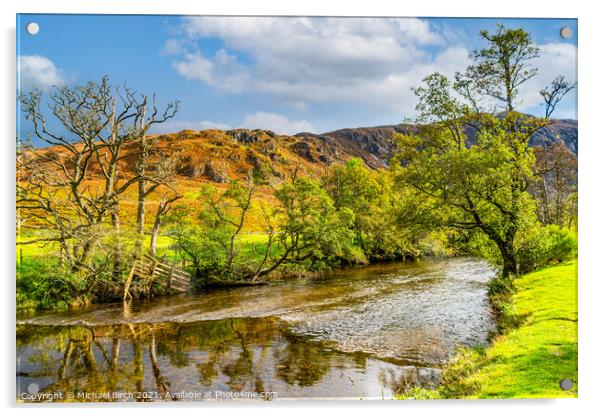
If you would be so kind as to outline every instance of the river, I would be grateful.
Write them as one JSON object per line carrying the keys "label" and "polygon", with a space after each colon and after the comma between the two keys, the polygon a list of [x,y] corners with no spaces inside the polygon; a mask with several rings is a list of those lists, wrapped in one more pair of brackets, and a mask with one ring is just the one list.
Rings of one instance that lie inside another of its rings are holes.
{"label": "river", "polygon": [[182,295],[155,299],[130,305],[100,305],[72,311],[21,316],[17,318],[17,396],[24,401],[52,399],[62,401],[280,399],[306,398],[339,399],[375,399],[390,398],[412,386],[435,387],[440,381],[441,367],[458,347],[485,345],[494,322],[487,298],[487,285],[496,273],[485,261],[468,258],[454,258],[374,265],[362,268],[346,268],[321,277],[287,281],[270,285],[216,290],[196,295]]}

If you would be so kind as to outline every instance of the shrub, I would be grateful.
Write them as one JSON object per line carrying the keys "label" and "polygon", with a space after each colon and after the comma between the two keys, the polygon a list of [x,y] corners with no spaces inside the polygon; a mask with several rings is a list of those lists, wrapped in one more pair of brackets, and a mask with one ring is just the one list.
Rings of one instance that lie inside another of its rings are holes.
{"label": "shrub", "polygon": [[550,240],[550,245],[548,253],[548,261],[561,262],[569,260],[577,256],[578,239],[575,232],[566,228],[562,228],[557,225],[550,225],[547,227]]}
{"label": "shrub", "polygon": [[520,272],[526,273],[552,263],[556,263],[568,260],[574,257],[577,253],[577,240],[575,232],[566,228],[562,228],[557,225],[554,224],[545,226],[535,226],[528,230],[518,235],[516,243],[517,258]]}
{"label": "shrub", "polygon": [[445,367],[442,376],[442,382],[438,392],[443,398],[460,398],[467,397],[476,393],[480,387],[473,375],[479,370],[484,352],[483,348],[476,348],[472,349],[464,348],[460,348]]}
{"label": "shrub", "polygon": [[87,299],[77,296],[85,284],[83,279],[79,276],[71,273],[63,267],[60,267],[56,259],[29,259],[17,265],[16,282],[16,304],[19,311],[38,309],[65,309],[76,303],[86,303]]}

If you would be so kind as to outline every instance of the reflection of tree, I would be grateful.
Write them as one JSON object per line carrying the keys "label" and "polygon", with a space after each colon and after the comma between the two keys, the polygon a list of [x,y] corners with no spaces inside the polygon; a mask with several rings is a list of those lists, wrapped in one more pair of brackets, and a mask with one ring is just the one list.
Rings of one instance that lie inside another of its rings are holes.
{"label": "reflection of tree", "polygon": [[178,326],[172,326],[164,328],[167,333],[164,333],[162,338],[157,341],[156,348],[158,354],[167,356],[171,365],[175,367],[182,368],[189,366],[190,363],[186,355],[186,350],[193,346],[185,333],[182,333],[182,328]]}
{"label": "reflection of tree", "polygon": [[[75,398],[79,400],[110,400],[112,392],[141,392],[149,390],[144,385],[144,363],[150,361],[158,393],[164,395],[168,390],[170,383],[162,374],[156,350],[155,333],[161,327],[145,324],[131,325],[124,326],[102,327],[77,327],[58,329],[50,336],[42,330],[42,337],[23,334],[29,346],[34,352],[27,357],[30,364],[40,363],[44,370],[28,376],[47,377],[54,377],[55,381],[46,387],[43,391],[68,393],[77,392],[100,394],[106,393],[106,397]],[[131,356],[122,356],[124,339],[129,342],[124,351],[130,351],[127,347],[131,345]],[[60,358],[55,360],[53,365],[53,352],[59,352]],[[148,358],[144,357],[144,347],[148,343]],[[135,395],[136,399],[150,399],[143,396]],[[32,328],[32,332],[37,330]]]}
{"label": "reflection of tree", "polygon": [[[272,366],[276,366],[276,377],[290,385],[303,387],[317,384],[329,371],[332,353],[325,351],[321,343],[290,334],[282,322],[276,319],[258,319],[230,319],[184,324],[167,323],[159,324],[133,324],[91,327],[71,327],[48,329],[35,327],[18,329],[18,346],[23,363],[27,361],[29,381],[38,377],[54,380],[45,390],[51,392],[84,392],[99,393],[156,391],[160,398],[165,398],[176,379],[168,373],[181,368],[196,368],[199,385],[209,388],[222,379],[231,390],[262,392],[270,387],[265,378]],[[142,401],[155,397],[133,397]]]}
{"label": "reflection of tree", "polygon": [[149,355],[156,384],[158,391],[164,395],[169,390],[170,384],[168,380],[164,377],[161,374],[157,358],[156,345],[156,341],[155,334],[153,334],[151,340],[151,344],[149,348]]}
{"label": "reflection of tree", "polygon": [[121,341],[119,338],[113,338],[112,341],[111,357],[112,357],[110,366],[110,370],[111,372],[115,372],[118,366],[120,349]]}
{"label": "reflection of tree", "polygon": [[278,352],[277,377],[290,385],[297,385],[303,387],[314,385],[322,379],[328,372],[330,368],[330,362],[332,353],[325,351],[321,343],[308,341],[296,336],[288,335],[287,340],[288,342],[284,350]]}
{"label": "reflection of tree", "polygon": [[242,391],[247,384],[253,384],[253,352],[247,348],[243,341],[241,344],[241,350],[238,354],[238,358],[223,365],[222,370],[223,374],[229,377],[229,381],[227,383],[233,391]]}
{"label": "reflection of tree", "polygon": [[[259,344],[265,344],[270,342],[277,332],[270,320],[261,324],[257,321],[238,319],[233,319],[216,322],[209,326],[201,325],[197,332],[199,342],[207,348],[208,352],[206,361],[197,365],[200,384],[210,386],[220,373],[228,377],[228,386],[235,391],[241,391],[247,388],[253,391],[262,392],[264,384],[254,359],[253,346]],[[228,359],[228,352],[239,351],[235,359]]]}
{"label": "reflection of tree", "polygon": [[56,374],[56,382],[45,389],[47,391],[63,391],[67,392],[78,391],[93,391],[97,393],[103,393],[110,392],[117,382],[118,374],[105,371],[110,365],[118,351],[114,350],[109,354],[97,338],[94,329],[83,327],[69,328],[66,332],[64,353],[58,363],[57,371],[51,371],[49,375]]}
{"label": "reflection of tree", "polygon": [[199,372],[199,381],[202,385],[209,386],[212,384],[218,375],[218,361],[221,355],[221,352],[212,352],[208,354],[207,359],[204,363],[197,364],[197,368]]}

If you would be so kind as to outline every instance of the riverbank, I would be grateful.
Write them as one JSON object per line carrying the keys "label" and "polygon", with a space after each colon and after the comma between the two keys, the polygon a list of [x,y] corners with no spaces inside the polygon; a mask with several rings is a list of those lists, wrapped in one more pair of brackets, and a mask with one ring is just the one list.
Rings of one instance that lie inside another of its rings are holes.
{"label": "riverbank", "polygon": [[[401,398],[419,399],[434,398],[556,398],[577,397],[577,262],[574,261],[544,268],[516,279],[514,292],[506,301],[497,305],[501,315],[499,321],[499,333],[487,349],[461,349],[444,369],[442,384],[435,390],[413,389]],[[563,379],[573,380],[573,387],[567,391],[560,389],[559,382]]]}
{"label": "riverbank", "polygon": [[[78,309],[86,306],[108,304],[121,300],[122,295],[121,291],[110,298],[102,300],[95,299],[91,291],[81,292],[85,284],[80,276],[60,267],[58,259],[49,248],[38,245],[27,246],[26,256],[23,256],[23,250],[18,252],[16,268],[16,313],[29,313],[47,311],[62,311],[70,309]],[[331,264],[325,265],[321,270],[312,270],[302,264],[291,265],[277,269],[255,281],[241,278],[233,279],[216,280],[205,275],[193,282],[194,288],[191,293],[207,290],[233,289],[239,287],[250,287],[266,285],[272,283],[324,276],[329,273],[337,272],[374,265],[411,261],[417,260],[415,257],[406,256],[402,259],[388,259],[366,263],[361,263],[351,265]],[[244,247],[248,256],[256,256],[252,260],[260,261],[264,253],[254,250],[251,245],[258,240],[257,234],[246,238],[248,244]],[[175,256],[168,248],[167,239],[162,239],[160,253],[170,261],[179,265],[182,259]],[[111,284],[124,285],[126,281],[118,282],[111,281]],[[194,268],[188,268],[188,272],[194,275]]]}

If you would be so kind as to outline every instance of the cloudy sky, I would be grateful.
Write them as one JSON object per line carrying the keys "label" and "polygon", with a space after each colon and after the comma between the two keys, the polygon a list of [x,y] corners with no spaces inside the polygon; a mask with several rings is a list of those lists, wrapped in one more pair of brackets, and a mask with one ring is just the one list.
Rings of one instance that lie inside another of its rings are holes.
{"label": "cloudy sky", "polygon": [[[161,126],[164,131],[213,128],[262,128],[285,134],[307,131],[319,133],[345,127],[371,126],[397,123],[414,116],[415,99],[410,88],[419,84],[423,77],[435,70],[450,75],[467,67],[469,51],[484,45],[477,35],[481,28],[493,29],[498,21],[510,27],[523,27],[531,33],[542,54],[536,63],[540,70],[538,76],[523,88],[519,109],[534,114],[543,113],[537,91],[559,74],[576,81],[577,47],[577,24],[575,20],[534,19],[526,20],[411,18],[319,18],[132,16],[55,15],[21,15],[18,22],[18,46],[19,87],[23,92],[35,87],[48,90],[54,85],[75,85],[109,75],[113,83],[124,83],[141,92],[156,93],[161,103],[179,99],[182,108],[175,119]],[[577,118],[575,93],[571,93],[557,109],[556,118]],[[33,21],[39,24],[40,32],[34,36],[26,34],[25,25]],[[562,27],[572,27],[574,35],[567,41],[558,34]],[[27,130],[27,123],[20,123],[22,132]]]}

